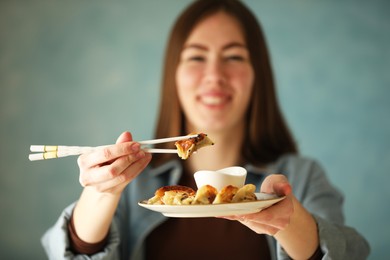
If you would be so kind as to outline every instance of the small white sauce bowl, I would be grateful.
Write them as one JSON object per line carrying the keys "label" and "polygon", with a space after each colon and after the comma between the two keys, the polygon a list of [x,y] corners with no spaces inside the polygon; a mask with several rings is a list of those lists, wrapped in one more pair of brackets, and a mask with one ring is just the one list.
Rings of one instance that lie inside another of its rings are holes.
{"label": "small white sauce bowl", "polygon": [[205,185],[210,185],[214,187],[219,191],[226,186],[231,185],[241,188],[245,183],[247,172],[245,168],[237,166],[233,166],[214,171],[204,170],[198,171],[194,173],[194,178],[198,189]]}

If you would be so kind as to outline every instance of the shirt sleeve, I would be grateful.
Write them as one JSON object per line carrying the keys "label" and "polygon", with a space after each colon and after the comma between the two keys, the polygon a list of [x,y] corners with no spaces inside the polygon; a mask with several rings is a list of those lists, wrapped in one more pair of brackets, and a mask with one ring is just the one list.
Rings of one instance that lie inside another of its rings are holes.
{"label": "shirt sleeve", "polygon": [[73,213],[68,224],[68,230],[70,242],[70,245],[73,252],[77,252],[79,254],[93,255],[103,250],[107,243],[108,239],[108,232],[104,239],[96,243],[90,243],[83,241],[85,240],[80,239],[76,232],[74,225],[74,222]]}
{"label": "shirt sleeve", "polygon": [[[319,246],[323,254],[322,259],[367,259],[370,251],[370,246],[364,237],[355,229],[346,225],[343,210],[343,202],[344,198],[342,193],[330,183],[322,167],[314,160],[301,158],[288,164],[283,170],[287,173],[289,181],[292,185],[294,194],[300,202],[313,216],[318,226]],[[290,259],[284,251],[278,243],[277,248],[278,259]]]}
{"label": "shirt sleeve", "polygon": [[44,249],[49,260],[50,259],[83,260],[88,259],[95,260],[116,259],[120,259],[119,234],[117,226],[114,220],[113,223],[112,222],[105,247],[99,252],[90,255],[84,254],[79,254],[72,251],[70,240],[70,235],[68,231],[68,227],[75,204],[75,202],[64,210],[57,221],[50,229],[46,231],[41,240]]}
{"label": "shirt sleeve", "polygon": [[302,200],[303,206],[311,212],[318,226],[319,240],[320,246],[323,253],[323,259],[367,259],[370,251],[369,245],[365,238],[355,229],[346,225],[344,216],[343,207],[344,195],[330,183],[322,167],[317,162],[313,161],[310,164],[306,186]]}
{"label": "shirt sleeve", "polygon": [[321,249],[324,254],[322,259],[357,259],[355,260],[363,259],[361,260],[367,259],[370,251],[369,243],[353,228],[343,225],[339,225],[323,219],[320,217],[313,215],[317,223],[319,230],[320,245]]}

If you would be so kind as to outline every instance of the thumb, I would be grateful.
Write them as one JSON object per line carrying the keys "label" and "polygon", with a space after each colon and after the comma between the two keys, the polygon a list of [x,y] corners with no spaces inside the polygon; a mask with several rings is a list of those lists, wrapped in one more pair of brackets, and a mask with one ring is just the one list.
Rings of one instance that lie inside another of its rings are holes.
{"label": "thumb", "polygon": [[273,187],[274,193],[280,196],[287,196],[291,194],[292,190],[291,185],[287,182],[278,182],[273,185]]}
{"label": "thumb", "polygon": [[292,190],[291,186],[285,176],[280,174],[274,174],[266,177],[263,182],[261,186],[261,192],[268,193],[276,194],[280,196],[283,196],[291,194]]}
{"label": "thumb", "polygon": [[133,140],[132,138],[132,134],[130,132],[126,131],[122,133],[118,138],[116,142],[117,144],[119,143],[128,142]]}

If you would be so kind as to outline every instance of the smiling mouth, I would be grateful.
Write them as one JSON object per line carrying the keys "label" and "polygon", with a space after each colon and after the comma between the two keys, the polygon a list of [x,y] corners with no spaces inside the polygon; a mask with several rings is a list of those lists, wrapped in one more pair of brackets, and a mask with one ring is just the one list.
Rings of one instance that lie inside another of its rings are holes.
{"label": "smiling mouth", "polygon": [[204,105],[211,106],[218,106],[226,104],[228,102],[228,98],[227,97],[219,96],[202,96],[200,99],[200,100]]}

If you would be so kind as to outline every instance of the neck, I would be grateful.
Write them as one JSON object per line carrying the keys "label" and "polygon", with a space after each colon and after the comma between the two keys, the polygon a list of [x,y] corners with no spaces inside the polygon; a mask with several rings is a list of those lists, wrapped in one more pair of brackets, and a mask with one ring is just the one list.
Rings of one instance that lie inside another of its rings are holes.
{"label": "neck", "polygon": [[214,144],[213,146],[205,147],[201,149],[185,162],[185,166],[189,171],[193,173],[200,170],[216,170],[227,167],[234,166],[239,164],[241,160],[241,148],[244,134],[243,133],[244,129],[241,126],[240,129],[233,131],[221,133],[207,133],[210,139],[213,140]]}

